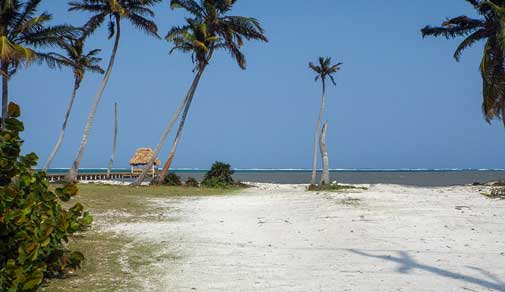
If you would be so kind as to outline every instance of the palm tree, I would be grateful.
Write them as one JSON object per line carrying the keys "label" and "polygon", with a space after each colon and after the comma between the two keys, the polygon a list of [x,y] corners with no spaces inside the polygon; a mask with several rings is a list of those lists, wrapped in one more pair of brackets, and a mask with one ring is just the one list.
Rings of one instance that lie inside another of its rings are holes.
{"label": "palm tree", "polygon": [[327,57],[328,58],[319,57],[319,65],[316,65],[310,61],[309,66],[313,71],[317,73],[315,79],[316,83],[321,78],[322,86],[322,98],[320,110],[316,128],[315,135],[313,157],[313,163],[312,172],[311,185],[316,185],[317,165],[317,149],[319,138],[319,134],[321,126],[321,121],[324,113],[326,101],[326,79],[329,78],[335,86],[336,85],[335,81],[332,75],[341,69],[342,63],[338,63],[333,65],[331,63],[331,58]]}
{"label": "palm tree", "polygon": [[504,36],[505,26],[505,2],[502,0],[465,0],[473,6],[481,18],[476,19],[465,16],[461,16],[449,19],[443,22],[441,26],[437,27],[426,26],[421,30],[423,37],[430,36],[438,37],[442,36],[448,39],[452,39],[460,37],[464,37],[464,39],[457,48],[454,54],[454,58],[459,62],[462,52],[477,42],[483,40],[486,42],[484,48],[482,60],[480,64],[480,69],[483,81],[483,103],[482,107],[485,119],[489,123],[495,118],[501,118],[505,127],[505,40]]}
{"label": "palm tree", "polygon": [[59,42],[59,46],[63,49],[66,55],[64,55],[57,53],[49,53],[48,55],[55,59],[58,64],[72,68],[74,76],[74,84],[70,99],[64,119],[60,134],[56,143],[43,168],[45,172],[50,166],[62,143],[65,134],[66,128],[77,92],[87,71],[95,73],[103,74],[104,70],[99,65],[101,58],[96,57],[101,50],[97,49],[91,51],[87,53],[84,52],[84,45],[85,39],[82,37],[78,39],[68,39]]}
{"label": "palm tree", "polygon": [[26,1],[14,0],[0,1],[0,73],[2,76],[2,118],[1,127],[5,130],[5,119],[7,115],[9,94],[8,88],[8,83],[10,79],[17,71],[21,65],[28,65],[34,61],[47,61],[50,66],[54,66],[54,62],[51,61],[49,57],[36,50],[37,48],[56,45],[63,37],[68,37],[75,36],[77,31],[74,27],[67,25],[63,25],[49,26],[52,16],[46,12],[37,15],[37,10],[41,0],[30,0]]}
{"label": "palm tree", "polygon": [[134,27],[143,31],[149,35],[159,38],[157,25],[150,18],[154,17],[154,13],[151,8],[162,0],[81,0],[69,3],[70,6],[69,11],[82,11],[95,14],[88,20],[85,26],[87,34],[91,34],[99,27],[108,21],[109,39],[115,37],[114,45],[107,69],[97,93],[94,99],[92,107],[87,120],[82,139],[76,158],[67,176],[67,180],[74,181],[77,179],[77,174],[88,140],[95,114],[104,91],[111,75],[121,37],[121,21],[125,19],[132,23]]}
{"label": "palm tree", "polygon": [[178,131],[166,163],[159,177],[163,178],[169,169],[177,148],[196,89],[201,78],[216,49],[226,49],[236,61],[241,69],[246,69],[246,59],[241,50],[245,40],[253,40],[268,41],[260,24],[255,18],[227,15],[237,0],[171,0],[172,9],[180,8],[184,9],[192,15],[193,19],[187,19],[187,25],[172,28],[165,38],[174,44],[172,51],[176,50],[192,54],[192,59],[195,64],[196,75],[190,89],[164,131],[152,159],[142,174],[136,181],[134,185],[139,185],[153,164],[160,151],[163,144],[181,112],[184,108]]}

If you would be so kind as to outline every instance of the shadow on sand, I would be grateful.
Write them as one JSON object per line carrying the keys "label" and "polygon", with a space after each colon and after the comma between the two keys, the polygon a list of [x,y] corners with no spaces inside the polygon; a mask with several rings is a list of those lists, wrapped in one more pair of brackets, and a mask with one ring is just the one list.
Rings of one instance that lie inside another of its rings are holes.
{"label": "shadow on sand", "polygon": [[440,276],[457,280],[481,286],[482,287],[499,291],[505,292],[505,282],[501,280],[495,275],[482,269],[474,267],[467,267],[479,272],[487,279],[482,279],[475,277],[453,272],[436,267],[419,263],[415,259],[411,257],[409,253],[404,251],[399,251],[398,256],[382,255],[374,255],[358,250],[350,249],[349,251],[355,254],[389,261],[397,263],[400,265],[396,271],[400,273],[407,274],[416,269],[426,271]]}

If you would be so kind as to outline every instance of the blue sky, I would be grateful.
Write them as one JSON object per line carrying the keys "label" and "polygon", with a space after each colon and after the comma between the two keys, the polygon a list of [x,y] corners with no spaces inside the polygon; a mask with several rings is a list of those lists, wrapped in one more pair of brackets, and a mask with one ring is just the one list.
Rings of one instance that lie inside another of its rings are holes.
{"label": "blue sky", "polygon": [[[216,55],[199,86],[175,161],[174,167],[207,167],[215,160],[226,161],[239,168],[309,168],[316,120],[320,103],[320,87],[306,64],[320,56],[331,56],[335,62],[344,62],[343,69],[336,76],[337,86],[329,88],[326,118],[329,122],[328,142],[331,168],[505,168],[505,131],[499,122],[489,125],[483,120],[481,110],[481,81],[478,69],[483,44],[472,47],[465,53],[460,64],[454,61],[452,54],[458,42],[441,39],[422,39],[419,30],[426,24],[438,24],[446,18],[464,14],[475,16],[471,6],[465,0],[374,0],[320,0],[316,1],[294,0],[240,0],[232,14],[258,17],[268,33],[269,43],[247,43],[244,49],[248,62],[248,70],[242,71],[224,51]],[[98,111],[82,167],[105,167],[111,154],[113,126],[113,103],[119,102],[120,127],[116,166],[123,168],[137,147],[155,147],[165,126],[193,79],[190,56],[178,53],[169,56],[170,45],[166,42],[147,37],[125,22],[122,40],[113,74]],[[57,138],[73,83],[70,70],[54,71],[42,66],[34,65],[16,74],[11,83],[11,99],[21,104],[26,128],[24,152],[35,151],[44,163]],[[53,163],[53,167],[69,167],[77,152],[87,115],[101,77],[88,75],[79,92],[63,146]],[[67,12],[66,1],[46,1],[42,9],[54,13],[55,21],[81,25],[88,15]],[[182,11],[171,11],[167,0],[156,8],[160,33],[164,36],[172,25],[181,24],[186,14]],[[88,49],[101,48],[103,60],[108,61],[112,44],[102,29],[88,41]],[[164,161],[173,138],[171,134],[160,157]]]}

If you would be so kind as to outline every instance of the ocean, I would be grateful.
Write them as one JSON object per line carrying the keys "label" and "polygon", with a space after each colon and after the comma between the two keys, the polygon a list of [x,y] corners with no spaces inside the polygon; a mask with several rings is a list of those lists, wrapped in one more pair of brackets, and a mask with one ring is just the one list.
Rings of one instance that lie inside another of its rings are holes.
{"label": "ocean", "polygon": [[[331,171],[331,179],[340,183],[355,184],[395,184],[411,186],[432,187],[438,187],[464,185],[470,184],[478,182],[483,183],[491,181],[505,181],[505,169],[400,169],[396,170],[390,169],[340,169]],[[311,174],[311,170],[303,169],[236,169],[234,176],[235,179],[242,182],[254,182],[288,184],[305,184],[310,182]],[[173,171],[181,176],[183,180],[192,177],[201,180],[205,174],[206,170],[200,169],[177,169]],[[80,169],[79,173],[105,173],[107,169],[99,168],[94,169]],[[47,173],[64,173],[68,169],[50,169]],[[115,168],[113,172],[129,172],[130,168]]]}

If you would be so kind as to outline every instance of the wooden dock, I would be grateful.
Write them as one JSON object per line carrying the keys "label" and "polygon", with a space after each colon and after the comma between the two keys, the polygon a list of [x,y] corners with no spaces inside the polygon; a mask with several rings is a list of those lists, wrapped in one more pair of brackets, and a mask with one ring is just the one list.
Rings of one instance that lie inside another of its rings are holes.
{"label": "wooden dock", "polygon": [[[130,172],[115,173],[111,173],[110,177],[107,177],[107,174],[102,172],[103,173],[79,173],[76,178],[80,181],[86,181],[109,180],[123,180],[128,179],[130,180],[138,177],[140,175],[137,173],[133,174]],[[52,173],[46,175],[50,182],[57,182],[61,181],[65,179],[66,173],[60,173],[56,174]]]}

